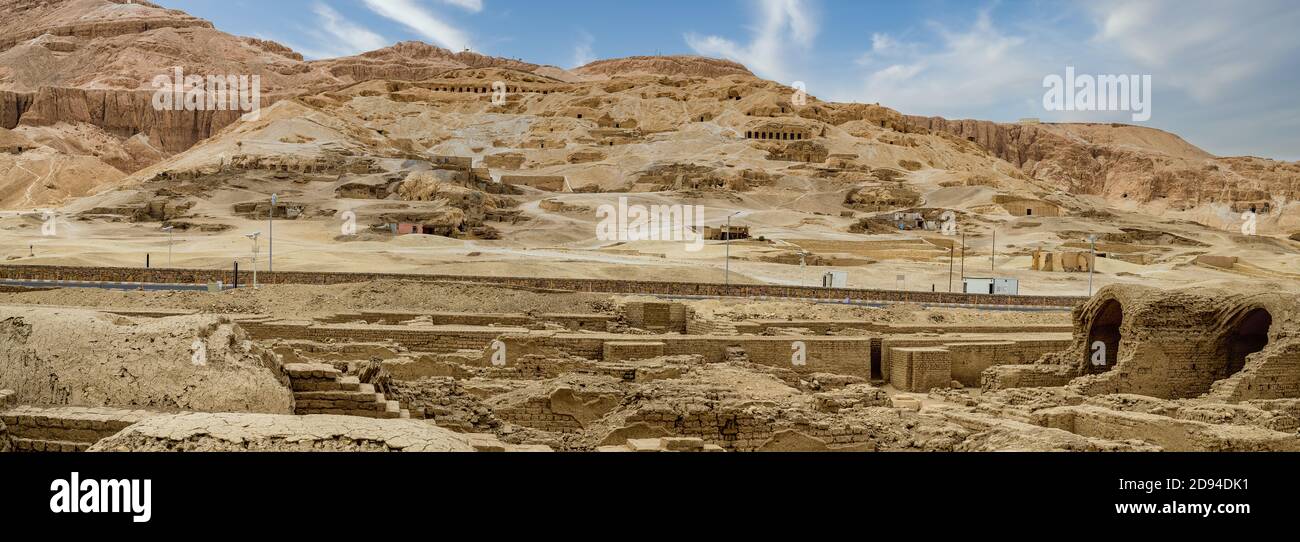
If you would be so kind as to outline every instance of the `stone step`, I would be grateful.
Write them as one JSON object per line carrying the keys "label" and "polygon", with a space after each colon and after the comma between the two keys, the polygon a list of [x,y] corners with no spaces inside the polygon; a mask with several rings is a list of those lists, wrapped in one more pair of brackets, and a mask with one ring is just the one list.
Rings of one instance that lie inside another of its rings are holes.
{"label": "stone step", "polygon": [[92,445],[91,443],[21,438],[12,438],[13,449],[20,452],[80,452],[85,451]]}
{"label": "stone step", "polygon": [[390,412],[383,410],[356,410],[334,409],[295,409],[295,415],[331,415],[361,417],[387,419],[394,419],[400,417],[401,412]]}
{"label": "stone step", "polygon": [[302,379],[331,380],[339,377],[342,373],[331,365],[316,363],[291,363],[283,366],[283,371],[292,379]]}
{"label": "stone step", "polygon": [[399,401],[393,400],[384,401],[385,407],[386,412],[399,412],[402,410]]}
{"label": "stone step", "polygon": [[295,400],[295,411],[300,410],[357,410],[378,411],[382,412],[387,410],[387,406],[386,402],[377,402],[372,399],[364,401],[312,400]]}
{"label": "stone step", "polygon": [[339,390],[333,391],[295,392],[294,397],[296,401],[310,400],[369,402],[377,400],[375,394],[362,391],[346,391]]}

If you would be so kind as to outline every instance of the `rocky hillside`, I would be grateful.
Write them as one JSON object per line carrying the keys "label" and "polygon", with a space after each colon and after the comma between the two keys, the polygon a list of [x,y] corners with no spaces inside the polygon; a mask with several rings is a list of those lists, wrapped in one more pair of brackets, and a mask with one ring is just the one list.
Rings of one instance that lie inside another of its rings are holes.
{"label": "rocky hillside", "polygon": [[[111,0],[0,0],[0,126],[33,143],[26,151],[46,150],[31,158],[42,166],[31,168],[14,145],[11,159],[0,160],[0,179],[11,191],[4,204],[42,206],[93,193],[106,184],[189,148],[238,120],[243,111],[159,111],[151,104],[156,76],[172,74],[173,67],[183,67],[186,75],[259,75],[262,108],[288,97],[312,94],[370,80],[421,80],[454,69],[495,67],[564,78],[572,77],[559,68],[465,52],[458,53],[412,41],[352,57],[308,62],[299,54],[273,41],[233,36],[215,29],[210,22],[145,1]],[[100,172],[90,180],[60,179],[63,163],[79,165],[76,170]]]}
{"label": "rocky hillside", "polygon": [[604,76],[608,77],[636,75],[677,76],[700,77],[719,77],[733,75],[754,76],[746,67],[733,61],[695,56],[635,56],[623,58],[599,60],[575,69],[574,73],[586,76]]}
{"label": "rocky hillside", "polygon": [[1158,202],[1167,208],[1182,210],[1204,205],[1223,204],[1235,211],[1273,206],[1300,198],[1300,164],[1256,158],[1218,158],[1188,143],[1174,134],[1150,128],[1118,124],[1004,124],[978,120],[949,120],[938,117],[905,116],[905,122],[914,129],[923,132],[947,133],[974,143],[996,156],[1019,167],[1027,174],[1073,194],[1102,196],[1113,202],[1133,201],[1142,204]]}
{"label": "rocky hillside", "polygon": [[559,68],[534,64],[518,60],[484,55],[469,51],[455,52],[433,45],[416,41],[399,42],[392,46],[354,56],[317,61],[309,64],[313,69],[323,70],[340,81],[357,82],[379,79],[416,81],[428,79],[450,70],[469,68],[503,68],[552,76],[564,72]]}

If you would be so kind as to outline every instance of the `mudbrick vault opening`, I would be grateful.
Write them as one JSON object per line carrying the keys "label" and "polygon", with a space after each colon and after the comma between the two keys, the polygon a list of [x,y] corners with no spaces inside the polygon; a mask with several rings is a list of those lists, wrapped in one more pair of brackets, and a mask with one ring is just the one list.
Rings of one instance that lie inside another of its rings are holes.
{"label": "mudbrick vault opening", "polygon": [[1266,309],[1256,308],[1250,310],[1236,320],[1235,324],[1229,326],[1223,340],[1223,351],[1226,358],[1221,378],[1225,378],[1240,371],[1244,366],[1248,355],[1264,350],[1269,341],[1268,334],[1272,324],[1272,316]]}
{"label": "mudbrick vault opening", "polygon": [[[1092,321],[1089,331],[1085,353],[1085,373],[1094,374],[1108,371],[1115,366],[1118,359],[1121,337],[1120,329],[1123,322],[1123,307],[1119,301],[1112,299],[1105,302]],[[1099,356],[1098,343],[1103,351]],[[1104,357],[1104,363],[1097,362]]]}

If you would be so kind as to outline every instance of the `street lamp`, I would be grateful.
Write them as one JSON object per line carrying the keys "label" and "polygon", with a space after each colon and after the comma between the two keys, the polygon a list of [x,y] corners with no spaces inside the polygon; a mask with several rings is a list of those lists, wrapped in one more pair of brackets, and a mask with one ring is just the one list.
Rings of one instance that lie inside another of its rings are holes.
{"label": "street lamp", "polygon": [[800,250],[798,254],[800,258],[800,278],[806,275],[807,261],[807,257],[810,253],[805,250]]}
{"label": "street lamp", "polygon": [[1088,238],[1091,248],[1091,258],[1089,262],[1089,297],[1093,296],[1093,278],[1096,262],[1096,241],[1098,237],[1096,234],[1090,234]]}
{"label": "street lamp", "polygon": [[991,251],[990,268],[992,273],[996,273],[996,236],[997,230],[996,225],[992,230],[992,238]]}
{"label": "street lamp", "polygon": [[244,236],[253,241],[252,261],[253,275],[253,288],[258,290],[257,275],[257,256],[259,252],[259,247],[258,240],[261,234],[260,230],[246,235]]}
{"label": "street lamp", "polygon": [[725,242],[725,284],[729,289],[730,281],[729,263],[730,259],[730,241],[732,236],[731,225],[731,218],[741,213],[741,211],[736,211],[726,217]]}
{"label": "street lamp", "polygon": [[161,231],[169,233],[168,252],[168,267],[172,267],[172,249],[174,236],[173,232],[174,230],[174,226],[168,226],[162,227]]}
{"label": "street lamp", "polygon": [[278,200],[278,194],[272,194],[271,199],[271,205],[268,220],[268,242],[269,252],[268,271],[273,272],[273,233],[274,215]]}

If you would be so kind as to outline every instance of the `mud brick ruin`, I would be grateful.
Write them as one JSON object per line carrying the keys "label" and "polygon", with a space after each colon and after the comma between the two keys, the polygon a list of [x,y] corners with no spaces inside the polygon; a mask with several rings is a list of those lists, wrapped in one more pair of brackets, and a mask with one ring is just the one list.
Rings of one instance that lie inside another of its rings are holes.
{"label": "mud brick ruin", "polygon": [[[263,313],[205,314],[185,309],[85,309],[8,305],[0,307],[0,387],[0,449],[37,452],[103,450],[736,451],[1037,450],[1300,450],[1300,325],[1294,296],[1223,289],[1165,290],[1135,286],[1109,286],[1073,309],[1070,320],[1000,323],[996,318],[949,324],[940,312],[928,323],[898,323],[816,315],[776,318],[717,312],[714,302],[597,295],[595,312],[462,312],[375,308],[310,316]],[[88,374],[62,360],[92,335],[132,337],[106,346]],[[129,374],[149,385],[114,387],[112,393],[97,393]],[[574,294],[534,292],[541,300]],[[771,302],[746,302],[747,310],[760,310]],[[200,343],[207,358],[194,357]]]}

